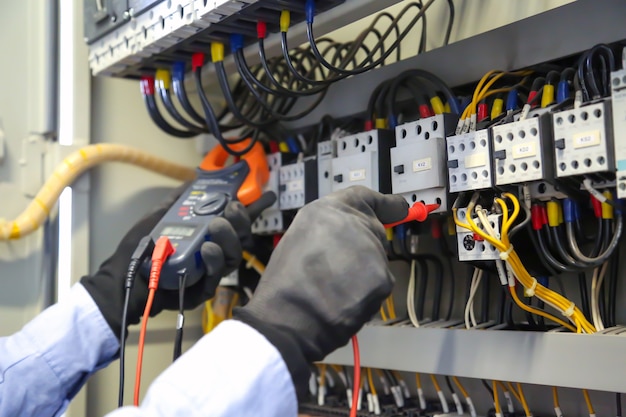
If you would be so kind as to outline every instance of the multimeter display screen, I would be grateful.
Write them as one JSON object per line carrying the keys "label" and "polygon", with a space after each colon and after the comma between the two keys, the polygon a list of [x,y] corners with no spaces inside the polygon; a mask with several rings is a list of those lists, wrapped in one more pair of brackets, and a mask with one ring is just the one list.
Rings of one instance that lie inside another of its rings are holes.
{"label": "multimeter display screen", "polygon": [[165,226],[162,230],[160,234],[165,236],[184,237],[188,237],[192,236],[196,229],[196,226]]}

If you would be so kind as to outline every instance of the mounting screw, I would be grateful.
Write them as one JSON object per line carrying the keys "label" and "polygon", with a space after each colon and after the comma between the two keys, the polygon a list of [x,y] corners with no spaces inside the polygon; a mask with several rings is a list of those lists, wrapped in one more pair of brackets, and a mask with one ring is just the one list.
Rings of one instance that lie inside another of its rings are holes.
{"label": "mounting screw", "polygon": [[117,20],[117,16],[114,14],[113,13],[110,17],[110,21],[111,23],[115,23]]}

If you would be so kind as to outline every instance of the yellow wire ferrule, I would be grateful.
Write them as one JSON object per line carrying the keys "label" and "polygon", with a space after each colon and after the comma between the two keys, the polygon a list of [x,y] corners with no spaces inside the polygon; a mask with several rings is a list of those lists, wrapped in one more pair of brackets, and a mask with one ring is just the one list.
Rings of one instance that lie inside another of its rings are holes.
{"label": "yellow wire ferrule", "polygon": [[384,118],[376,118],[375,121],[375,128],[378,129],[383,129],[387,128],[387,120]]}
{"label": "yellow wire ferrule", "polygon": [[[613,208],[608,202],[602,202],[601,206],[602,208],[602,218],[605,219],[614,219]],[[604,191],[603,193],[604,197],[608,200],[612,200],[612,195],[610,191]]]}
{"label": "yellow wire ferrule", "polygon": [[279,148],[280,152],[287,153],[291,152],[290,151],[288,145],[284,142],[280,142],[279,144]]}
{"label": "yellow wire ferrule", "polygon": [[158,88],[167,90],[170,88],[171,80],[171,75],[169,70],[165,69],[157,69],[156,73],[155,74],[155,78],[156,84]]}
{"label": "yellow wire ferrule", "polygon": [[492,104],[491,113],[491,120],[492,120],[498,117],[503,111],[504,100],[500,98],[496,98],[493,102]]}
{"label": "yellow wire ferrule", "polygon": [[385,229],[386,233],[386,236],[388,241],[392,241],[394,236],[393,229],[391,228],[387,229]]}
{"label": "yellow wire ferrule", "polygon": [[444,112],[447,113],[451,113],[451,108],[449,103],[447,101],[444,106]]}
{"label": "yellow wire ferrule", "polygon": [[224,44],[220,42],[215,42],[211,43],[211,58],[213,63],[220,62],[224,61]]}
{"label": "yellow wire ferrule", "polygon": [[286,33],[288,30],[290,26],[290,12],[287,10],[282,10],[280,16],[280,21],[279,23],[280,27],[280,31]]}
{"label": "yellow wire ferrule", "polygon": [[433,110],[435,114],[442,114],[446,112],[445,109],[443,102],[441,101],[440,97],[436,96],[434,96],[430,98],[430,102]]}
{"label": "yellow wire ferrule", "polygon": [[559,219],[560,205],[558,202],[554,201],[549,201],[547,204],[548,223],[550,227],[555,227],[559,226]]}
{"label": "yellow wire ferrule", "polygon": [[545,108],[552,104],[555,100],[555,90],[554,85],[549,84],[545,84],[543,87],[542,97],[541,102],[541,108]]}

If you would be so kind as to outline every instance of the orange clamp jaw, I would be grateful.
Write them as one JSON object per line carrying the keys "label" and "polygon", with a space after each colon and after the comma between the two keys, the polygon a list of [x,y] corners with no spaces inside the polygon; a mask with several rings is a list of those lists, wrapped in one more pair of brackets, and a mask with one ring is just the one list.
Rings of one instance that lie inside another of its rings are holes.
{"label": "orange clamp jaw", "polygon": [[[269,179],[269,169],[264,150],[261,144],[257,142],[241,159],[248,164],[249,172],[237,193],[237,199],[243,204],[247,206],[261,197],[265,185]],[[224,168],[226,164],[229,154],[223,147],[218,145],[211,150],[205,157],[201,163],[199,168],[205,171],[216,171]],[[252,139],[247,139],[243,141],[235,144],[228,144],[233,149],[239,151],[245,149],[249,144]]]}
{"label": "orange clamp jaw", "polygon": [[385,228],[388,229],[396,226],[410,221],[415,221],[422,222],[427,219],[428,214],[439,208],[441,206],[438,204],[425,204],[421,202],[415,202],[408,210],[408,215],[404,219],[394,223],[384,225]]}

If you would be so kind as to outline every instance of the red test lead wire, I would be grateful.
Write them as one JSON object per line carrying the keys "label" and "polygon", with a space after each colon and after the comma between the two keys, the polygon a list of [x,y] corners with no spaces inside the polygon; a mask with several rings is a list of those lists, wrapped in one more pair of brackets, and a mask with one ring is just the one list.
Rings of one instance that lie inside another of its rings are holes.
{"label": "red test lead wire", "polygon": [[359,352],[358,338],[355,334],[352,338],[352,342],[354,362],[353,390],[351,408],[350,413],[350,417],[357,417],[358,407],[359,392],[361,384],[360,350]]}
{"label": "red test lead wire", "polygon": [[175,251],[168,237],[162,235],[156,242],[154,250],[152,254],[150,274],[148,285],[149,292],[142,320],[138,346],[138,354],[134,392],[134,405],[139,406],[139,399],[141,378],[143,353],[145,344],[145,339],[147,328],[147,324],[158,285],[161,271],[163,265],[169,256]]}

